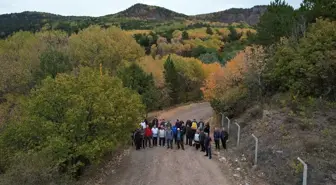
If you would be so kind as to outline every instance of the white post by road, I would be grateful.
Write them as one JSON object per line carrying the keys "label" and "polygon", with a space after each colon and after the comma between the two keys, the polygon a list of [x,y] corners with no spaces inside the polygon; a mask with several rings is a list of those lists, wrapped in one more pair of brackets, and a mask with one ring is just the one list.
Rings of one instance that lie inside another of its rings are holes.
{"label": "white post by road", "polygon": [[258,149],[258,139],[253,133],[252,135],[254,138],[256,143],[255,144],[255,154],[254,165],[257,165]]}
{"label": "white post by road", "polygon": [[240,136],[240,126],[236,121],[235,124],[236,124],[238,128],[237,139],[237,148],[239,146]]}
{"label": "white post by road", "polygon": [[227,116],[226,119],[228,120],[228,124],[227,131],[229,135],[230,127],[230,120]]}
{"label": "white post by road", "polygon": [[301,157],[296,158],[302,163],[304,167],[303,174],[303,181],[302,185],[307,185],[307,164],[301,159],[299,158]]}

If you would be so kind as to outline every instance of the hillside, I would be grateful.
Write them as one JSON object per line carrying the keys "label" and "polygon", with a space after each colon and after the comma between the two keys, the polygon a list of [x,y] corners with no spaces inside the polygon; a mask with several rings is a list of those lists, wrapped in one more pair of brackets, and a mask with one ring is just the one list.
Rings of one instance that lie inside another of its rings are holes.
{"label": "hillside", "polygon": [[209,21],[214,22],[234,23],[235,22],[245,22],[249,24],[249,25],[253,25],[257,24],[261,15],[267,10],[267,6],[254,6],[254,7],[246,9],[238,8],[233,8],[226,10],[213,13],[197,15],[195,17],[196,19]]}
{"label": "hillside", "polygon": [[18,13],[6,14],[0,15],[0,38],[5,37],[13,33],[21,30],[26,31],[30,31],[35,32],[41,30],[44,26],[49,27],[56,29],[60,29],[69,32],[71,32],[70,28],[74,31],[87,27],[91,24],[98,23],[98,18],[91,17],[85,16],[65,16],[48,13],[40,12],[34,12],[24,11],[26,12]]}
{"label": "hillside", "polygon": [[66,31],[69,34],[76,32],[89,26],[90,25],[97,24],[104,27],[117,26],[125,30],[134,29],[153,29],[162,25],[170,25],[177,22],[182,22],[187,20],[200,21],[230,23],[237,22],[245,22],[252,25],[257,23],[261,14],[265,12],[267,6],[259,6],[248,9],[231,9],[219,12],[193,16],[190,16],[175,12],[162,7],[145,5],[146,4],[136,4],[123,11],[117,13],[99,17],[79,16],[65,16],[41,12],[25,12],[0,15],[0,38],[5,38],[13,33],[21,30],[35,32],[41,30],[42,28],[47,29],[53,29]]}
{"label": "hillside", "polygon": [[162,7],[146,5],[144,4],[138,3],[121,12],[114,14],[110,15],[113,17],[130,18],[142,19],[155,20],[173,20],[179,18],[188,18],[188,16],[186,15],[175,12]]}

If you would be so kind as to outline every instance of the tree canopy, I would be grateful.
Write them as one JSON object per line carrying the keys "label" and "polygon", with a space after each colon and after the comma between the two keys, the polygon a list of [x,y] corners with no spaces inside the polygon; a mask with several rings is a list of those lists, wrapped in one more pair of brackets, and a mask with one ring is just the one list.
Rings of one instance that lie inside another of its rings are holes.
{"label": "tree canopy", "polygon": [[[39,154],[41,158],[47,158],[51,160],[51,164],[45,167],[55,166],[63,170],[61,171],[75,177],[80,174],[83,167],[92,163],[99,162],[106,153],[113,150],[117,146],[128,141],[130,132],[135,128],[137,123],[143,118],[144,112],[144,107],[141,101],[141,97],[128,88],[124,88],[121,81],[117,78],[106,75],[101,76],[94,70],[87,68],[80,68],[77,76],[65,74],[57,75],[55,79],[48,77],[42,83],[36,90],[32,90],[31,94],[22,108],[26,114],[18,122],[10,124],[8,128],[3,131],[0,137],[1,154],[3,160],[8,165],[19,159],[23,159],[30,160],[30,155],[23,156],[19,151],[33,151]],[[24,175],[36,175],[29,180],[34,180],[38,174],[24,174],[19,178],[9,184],[15,184],[26,177]],[[40,178],[47,178],[47,176]]]}

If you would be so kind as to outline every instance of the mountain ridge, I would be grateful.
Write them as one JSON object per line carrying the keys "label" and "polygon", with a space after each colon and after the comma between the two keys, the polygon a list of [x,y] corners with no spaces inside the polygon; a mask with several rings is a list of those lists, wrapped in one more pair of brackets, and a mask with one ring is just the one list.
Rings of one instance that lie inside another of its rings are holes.
{"label": "mountain ridge", "polygon": [[106,27],[108,27],[112,25],[121,27],[127,29],[148,29],[148,24],[155,22],[160,24],[165,23],[170,24],[175,21],[195,20],[211,22],[220,22],[225,23],[244,22],[250,25],[254,25],[258,23],[260,16],[266,11],[267,6],[260,5],[249,8],[233,8],[217,12],[195,15],[187,15],[173,11],[163,7],[138,3],[122,11],[116,13],[98,17],[84,16],[65,16],[46,12],[26,11],[20,13],[0,14],[0,38],[6,37],[17,31],[31,31],[33,32],[38,31],[45,27],[50,27],[54,29],[59,29],[64,30],[70,33],[76,32],[91,25],[96,24]]}
{"label": "mountain ridge", "polygon": [[[54,13],[47,12],[33,11],[25,11],[13,13],[0,14],[0,19],[2,15],[3,16],[23,14],[30,14],[35,13],[44,14],[48,14],[52,16],[57,16],[69,18],[98,18],[110,16],[111,17],[122,17],[135,18],[139,18],[138,15],[134,15],[136,10],[141,10],[142,8],[142,11],[147,9],[147,11],[151,9],[165,11],[176,16],[176,17],[189,18],[200,18],[214,14],[216,14],[226,12],[235,14],[231,11],[249,11],[258,8],[265,10],[267,9],[267,5],[256,5],[250,8],[231,8],[220,11],[214,12],[205,13],[193,15],[189,15],[181,13],[168,9],[167,8],[154,5],[149,5],[141,3],[137,3],[122,11],[116,12],[118,13],[109,14],[101,16],[89,16],[81,15],[83,16],[69,15],[65,15]],[[144,13],[142,12],[138,12],[139,14]]]}

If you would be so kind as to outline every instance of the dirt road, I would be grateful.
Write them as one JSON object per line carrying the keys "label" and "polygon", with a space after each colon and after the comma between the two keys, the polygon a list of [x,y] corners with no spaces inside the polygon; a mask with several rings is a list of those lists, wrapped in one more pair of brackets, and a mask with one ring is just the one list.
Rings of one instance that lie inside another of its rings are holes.
{"label": "dirt road", "polygon": [[[164,147],[147,148],[139,151],[132,150],[127,158],[123,160],[121,165],[114,174],[108,178],[105,185],[209,185],[213,184],[228,185],[232,185],[232,183],[224,177],[218,162],[213,158],[211,160],[204,156],[203,152],[198,151],[194,148],[189,146],[185,146],[185,150],[177,150],[176,145],[175,144],[173,149],[168,149]],[[211,116],[212,112],[210,105],[207,103],[201,103],[199,104],[194,104],[181,107],[163,113],[158,117],[170,120],[174,120],[179,119],[183,120],[190,119],[207,119]]]}

